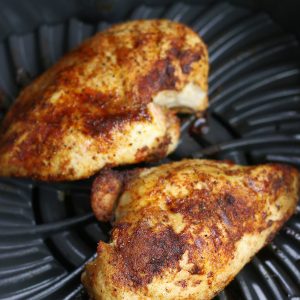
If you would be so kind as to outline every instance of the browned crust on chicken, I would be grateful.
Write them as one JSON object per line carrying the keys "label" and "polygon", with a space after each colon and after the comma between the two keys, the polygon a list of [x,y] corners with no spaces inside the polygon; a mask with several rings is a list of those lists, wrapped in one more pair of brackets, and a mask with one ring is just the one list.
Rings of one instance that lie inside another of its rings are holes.
{"label": "browned crust on chicken", "polygon": [[[204,111],[207,106],[207,98],[208,56],[206,47],[197,34],[182,24],[165,20],[140,20],[116,25],[105,31],[97,34],[66,55],[56,64],[23,90],[3,122],[0,140],[0,175],[13,176],[28,176],[44,180],[71,180],[88,177],[107,165],[112,166],[147,160],[167,155],[175,148],[179,137],[179,122],[175,115],[157,104],[153,103],[153,98],[162,90],[181,91],[189,84],[197,85],[204,93],[203,99],[196,105],[192,106],[195,111]],[[146,146],[148,151],[141,152]]]}
{"label": "browned crust on chicken", "polygon": [[105,169],[100,172],[97,176],[93,182],[91,193],[91,206],[94,214],[97,219],[103,222],[113,221],[114,211],[117,205],[119,197],[123,190],[126,186],[129,181],[140,173],[144,169],[138,168],[121,172],[111,169]]}
{"label": "browned crust on chicken", "polygon": [[169,164],[143,171],[131,180],[124,189],[116,213],[116,223],[113,230],[110,244],[100,242],[98,248],[98,258],[88,266],[82,280],[92,296],[96,299],[209,299],[226,286],[259,249],[269,241],[283,224],[294,212],[299,195],[299,172],[293,167],[277,164],[270,164],[252,167],[244,167],[222,162],[202,160],[185,160],[177,163]]}
{"label": "browned crust on chicken", "polygon": [[110,221],[113,216],[113,210],[117,199],[121,192],[123,186],[123,182],[122,175],[115,171],[111,170],[103,170],[98,177],[94,180],[92,188],[92,192],[91,203],[92,209],[97,219],[104,221]]}

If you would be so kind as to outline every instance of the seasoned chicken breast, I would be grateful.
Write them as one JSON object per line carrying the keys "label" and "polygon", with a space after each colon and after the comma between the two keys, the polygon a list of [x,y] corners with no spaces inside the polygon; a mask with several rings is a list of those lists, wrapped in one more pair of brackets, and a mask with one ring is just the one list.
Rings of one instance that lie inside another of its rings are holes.
{"label": "seasoned chicken breast", "polygon": [[[114,171],[104,171],[95,182],[93,190],[93,204],[99,218],[103,220],[107,219],[114,202],[119,198],[115,213],[116,221],[113,229],[110,243],[99,242],[97,259],[87,265],[81,279],[92,299],[196,299],[210,299],[225,287],[258,250],[268,243],[281,226],[294,212],[299,195],[299,172],[290,166],[274,164],[247,167],[235,165],[231,163],[205,160],[184,160],[179,162],[168,164],[123,175]],[[99,213],[102,207],[103,214]]]}
{"label": "seasoned chicken breast", "polygon": [[97,34],[72,51],[22,91],[15,103],[7,115],[2,125],[0,141],[0,176],[22,176],[45,180],[73,180],[88,177],[105,166],[114,166],[156,159],[166,155],[175,149],[179,136],[179,121],[175,115],[175,111],[202,112],[207,108],[208,55],[206,47],[198,35],[189,28],[181,24],[165,20],[141,20],[116,25],[105,31]]}

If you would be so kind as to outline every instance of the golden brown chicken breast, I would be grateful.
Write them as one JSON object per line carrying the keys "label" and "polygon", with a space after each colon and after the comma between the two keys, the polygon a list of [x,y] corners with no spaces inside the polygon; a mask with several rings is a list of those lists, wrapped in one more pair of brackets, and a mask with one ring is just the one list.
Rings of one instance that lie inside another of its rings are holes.
{"label": "golden brown chicken breast", "polygon": [[198,35],[189,28],[181,24],[165,20],[141,20],[116,25],[103,32],[99,33],[65,56],[56,64],[23,90],[3,122],[0,140],[0,176],[28,176],[43,180],[73,180],[88,177],[105,166],[113,166],[151,160],[165,156],[175,148],[179,137],[179,122],[174,112],[179,110],[190,111],[204,111],[208,106],[207,97],[208,57],[206,47]]}
{"label": "golden brown chicken breast", "polygon": [[[99,242],[98,255],[94,261],[88,264],[82,276],[82,280],[92,299],[188,299],[193,300],[210,299],[225,287],[258,250],[268,242],[282,225],[294,212],[299,195],[299,172],[290,166],[275,164],[246,167],[235,165],[231,163],[205,160],[184,160],[179,162],[168,164],[153,168],[140,170],[125,176],[113,171],[105,171],[100,179],[95,182],[93,192],[94,205],[107,211],[102,215],[98,213],[98,217],[106,219],[113,202],[121,194],[115,213],[116,219],[110,243]],[[116,182],[111,190],[105,183],[105,177],[107,183]],[[104,204],[96,195],[102,194]],[[97,183],[102,182],[102,186],[97,187]]]}

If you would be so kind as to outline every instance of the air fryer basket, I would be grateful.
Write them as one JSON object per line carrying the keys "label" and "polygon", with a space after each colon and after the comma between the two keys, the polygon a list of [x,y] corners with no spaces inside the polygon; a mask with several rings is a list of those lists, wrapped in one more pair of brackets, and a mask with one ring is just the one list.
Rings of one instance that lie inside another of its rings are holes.
{"label": "air fryer basket", "polygon": [[[194,117],[182,117],[182,137],[178,149],[162,162],[177,160],[186,157],[206,157],[220,159],[229,159],[242,164],[252,164],[271,161],[288,163],[300,167],[300,49],[296,38],[286,33],[265,14],[236,7],[224,2],[196,5],[178,3],[168,6],[149,7],[142,5],[134,9],[126,19],[149,18],[168,18],[188,24],[201,35],[209,47],[211,69],[209,81],[210,106],[206,122]],[[107,240],[110,229],[109,225],[96,222],[89,205],[89,194],[92,180],[51,184],[27,180],[0,178],[0,299],[87,299],[79,278],[84,264],[95,256],[96,245],[100,239]],[[69,49],[77,45],[86,38],[110,25],[107,21],[94,25],[72,19],[67,22],[54,25],[43,25],[36,30],[22,35],[11,35],[0,44],[0,119],[23,86],[51,65]],[[270,245],[261,250],[225,290],[215,298],[220,299],[300,299],[300,206],[297,214],[286,224]]]}

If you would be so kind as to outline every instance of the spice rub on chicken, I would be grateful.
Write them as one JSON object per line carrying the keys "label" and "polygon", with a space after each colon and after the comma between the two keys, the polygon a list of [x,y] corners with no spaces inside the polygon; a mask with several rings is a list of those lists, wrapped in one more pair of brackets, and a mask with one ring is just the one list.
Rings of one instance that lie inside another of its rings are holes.
{"label": "spice rub on chicken", "polygon": [[110,243],[99,242],[97,259],[87,265],[81,279],[92,299],[184,299],[207,300],[213,297],[227,285],[248,261],[270,240],[283,224],[294,212],[299,195],[299,173],[294,167],[278,164],[269,164],[245,167],[226,162],[205,160],[185,160],[152,168],[137,170],[129,174],[112,171],[104,171],[94,183],[92,199],[94,211],[99,219],[106,220],[112,216],[111,210],[115,206],[115,220]]}
{"label": "spice rub on chicken", "polygon": [[53,66],[24,89],[4,119],[0,135],[0,176],[8,176],[31,177],[42,180],[74,180],[89,177],[104,167],[128,164],[157,159],[166,155],[175,149],[179,138],[179,121],[175,114],[179,111],[190,112],[203,112],[207,107],[208,52],[205,45],[198,35],[185,25],[167,20],[139,20],[116,25],[97,34],[63,57]]}

